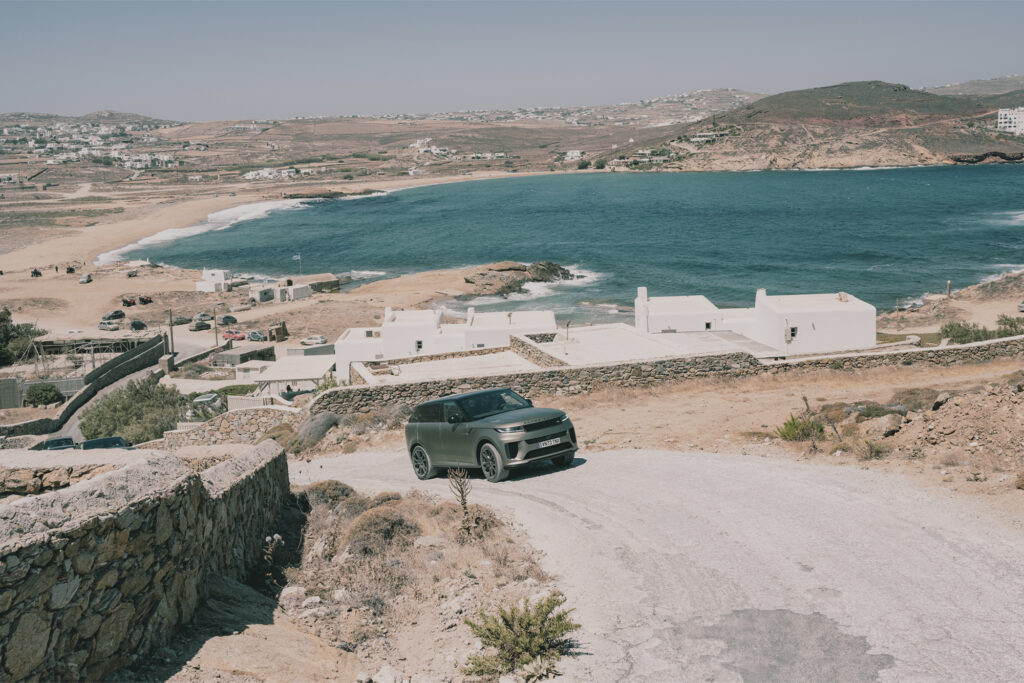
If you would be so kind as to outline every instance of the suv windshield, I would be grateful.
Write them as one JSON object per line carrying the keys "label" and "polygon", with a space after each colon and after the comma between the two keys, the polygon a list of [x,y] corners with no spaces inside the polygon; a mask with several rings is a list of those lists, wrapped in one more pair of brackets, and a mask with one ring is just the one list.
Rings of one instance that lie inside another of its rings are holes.
{"label": "suv windshield", "polygon": [[525,399],[509,389],[503,389],[469,396],[456,401],[468,420],[472,421],[511,411],[530,407],[530,403]]}

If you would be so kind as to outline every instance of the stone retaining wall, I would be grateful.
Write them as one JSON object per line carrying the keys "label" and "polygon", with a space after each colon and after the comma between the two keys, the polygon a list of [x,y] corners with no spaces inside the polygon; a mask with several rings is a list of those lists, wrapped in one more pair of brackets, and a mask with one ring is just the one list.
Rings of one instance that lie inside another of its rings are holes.
{"label": "stone retaining wall", "polygon": [[[1024,356],[1024,335],[963,345],[919,349],[856,353],[779,361],[759,361],[747,353],[681,358],[670,358],[596,366],[550,367],[542,370],[503,375],[446,379],[434,381],[331,389],[317,396],[309,407],[312,413],[327,411],[339,413],[366,412],[399,404],[411,407],[420,402],[448,394],[506,385],[523,395],[583,393],[606,386],[638,387],[702,377],[719,376],[736,377],[759,374],[771,374],[798,369],[852,369],[917,364],[948,365]],[[537,364],[541,350],[530,341],[512,337],[512,350]]]}
{"label": "stone retaining wall", "polygon": [[565,367],[511,374],[370,386],[345,387],[326,391],[316,397],[310,408],[311,413],[329,411],[341,414],[371,411],[396,405],[413,406],[423,401],[449,394],[499,386],[508,387],[524,395],[564,393],[569,394],[582,393],[608,385],[643,386],[686,378],[722,375],[754,374],[760,371],[755,359],[747,354],[738,353],[729,355],[664,359],[643,363],[593,367]]}
{"label": "stone retaining wall", "polygon": [[285,423],[296,426],[301,418],[300,410],[293,408],[268,406],[257,408],[248,408],[229,411],[187,430],[176,430],[165,432],[163,436],[163,447],[173,450],[186,446],[231,443],[243,444],[256,442],[272,428]]}
{"label": "stone retaining wall", "polygon": [[[539,367],[568,367],[568,363],[548,353],[539,347],[537,342],[531,338],[514,336],[510,338],[510,349],[518,355],[533,363]],[[530,337],[540,336],[542,335],[533,335]]]}
{"label": "stone retaining wall", "polygon": [[68,488],[12,502],[0,508],[0,679],[102,679],[168,641],[175,628],[190,621],[203,592],[207,574],[214,572],[242,581],[258,562],[265,534],[273,533],[272,521],[280,514],[289,491],[287,461],[279,445],[268,441],[200,474],[172,455],[153,451],[139,453],[139,461]]}

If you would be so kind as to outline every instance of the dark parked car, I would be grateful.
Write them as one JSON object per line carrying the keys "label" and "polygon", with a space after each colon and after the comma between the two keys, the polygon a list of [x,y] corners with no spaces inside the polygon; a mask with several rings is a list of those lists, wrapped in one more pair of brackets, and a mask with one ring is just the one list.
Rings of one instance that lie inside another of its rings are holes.
{"label": "dark parked car", "polygon": [[126,317],[125,312],[119,309],[115,309],[108,312],[102,316],[102,320],[107,321],[113,320],[122,319]]}
{"label": "dark parked car", "polygon": [[138,298],[140,304],[145,305],[151,304],[153,301],[150,296],[140,295]]}
{"label": "dark parked car", "polygon": [[174,316],[171,322],[172,325],[184,325],[190,323],[192,319],[182,316]]}
{"label": "dark parked car", "polygon": [[237,320],[234,316],[230,315],[221,315],[217,317],[217,321],[218,325],[233,325],[237,324]]}
{"label": "dark parked car", "polygon": [[51,438],[43,442],[42,449],[45,450],[58,450],[73,449],[75,448],[75,444],[72,438],[68,437],[60,437],[58,438]]}
{"label": "dark parked car", "polygon": [[148,325],[144,322],[140,320],[132,320],[130,324],[130,329],[133,331],[142,331],[148,329]]}
{"label": "dark parked car", "polygon": [[415,408],[406,426],[407,447],[416,476],[420,479],[432,478],[440,467],[481,468],[488,481],[497,482],[506,478],[510,470],[535,462],[549,460],[559,467],[569,467],[578,447],[575,429],[569,417],[562,410],[533,407],[531,401],[506,388],[448,396],[421,404]]}
{"label": "dark parked car", "polygon": [[131,445],[125,441],[125,439],[119,436],[113,437],[106,437],[87,440],[82,442],[81,448],[84,450],[97,449],[131,449]]}
{"label": "dark parked car", "polygon": [[188,330],[193,331],[209,330],[211,328],[210,324],[204,321],[200,320],[193,320],[188,326]]}

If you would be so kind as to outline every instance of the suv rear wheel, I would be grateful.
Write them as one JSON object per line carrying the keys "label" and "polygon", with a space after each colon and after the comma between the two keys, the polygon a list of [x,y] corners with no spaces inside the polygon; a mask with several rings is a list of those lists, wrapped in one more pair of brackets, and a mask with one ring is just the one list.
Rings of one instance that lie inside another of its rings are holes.
{"label": "suv rear wheel", "polygon": [[487,480],[491,482],[500,482],[507,478],[508,471],[503,462],[500,454],[494,446],[490,443],[486,443],[480,448],[479,457],[479,463]]}
{"label": "suv rear wheel", "polygon": [[414,471],[418,479],[423,480],[434,478],[437,474],[437,468],[432,466],[428,455],[425,449],[421,445],[416,445],[413,449],[411,455],[411,459]]}

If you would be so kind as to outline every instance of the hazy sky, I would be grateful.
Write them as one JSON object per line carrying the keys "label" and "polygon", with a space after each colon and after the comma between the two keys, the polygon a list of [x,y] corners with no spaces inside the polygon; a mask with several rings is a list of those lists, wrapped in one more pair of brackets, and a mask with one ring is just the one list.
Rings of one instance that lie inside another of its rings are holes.
{"label": "hazy sky", "polygon": [[79,114],[106,108],[182,120],[447,111],[464,109],[596,104],[630,101],[700,88],[729,87],[768,93],[856,80],[880,79],[917,87],[1024,72],[1024,2],[554,2],[8,2],[0,0],[0,110]]}

